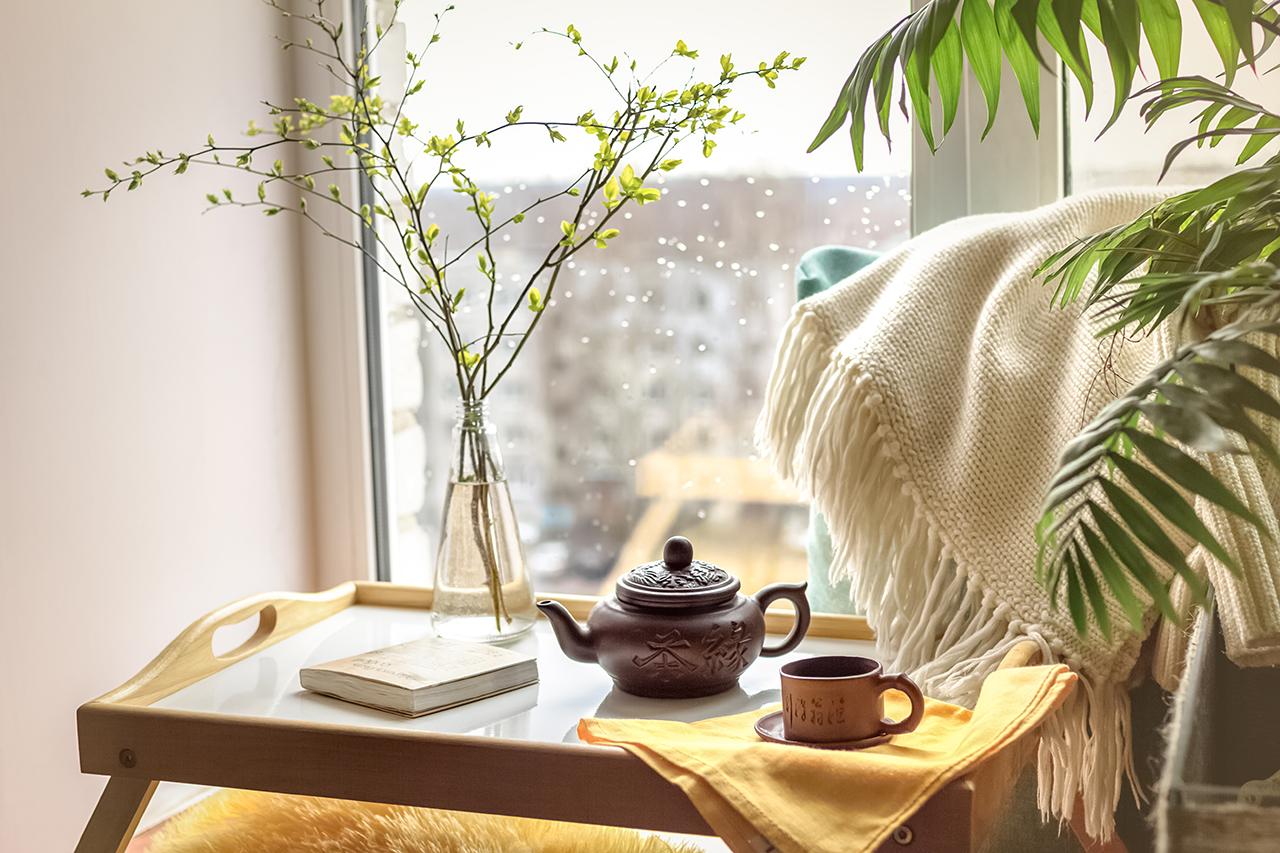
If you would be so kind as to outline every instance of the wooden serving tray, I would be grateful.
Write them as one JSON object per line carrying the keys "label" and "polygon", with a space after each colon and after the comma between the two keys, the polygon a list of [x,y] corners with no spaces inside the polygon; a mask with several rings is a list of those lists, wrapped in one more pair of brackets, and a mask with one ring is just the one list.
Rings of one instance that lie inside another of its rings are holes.
{"label": "wooden serving tray", "polygon": [[[799,656],[839,653],[871,654],[871,633],[862,617],[816,614],[807,638],[793,655],[758,660],[743,676],[740,690],[691,701],[643,699],[616,691],[600,667],[569,661],[559,650],[544,619],[513,647],[538,654],[540,684],[424,717],[407,719],[306,692],[298,685],[298,668],[429,635],[429,589],[373,582],[350,582],[317,594],[265,594],[228,605],[194,622],[130,681],[79,708],[77,715],[81,771],[112,777],[76,849],[85,853],[124,850],[158,781],[177,782],[699,834],[712,832],[682,792],[621,748],[582,744],[575,735],[582,716],[619,716],[693,720],[745,711],[778,701],[778,667]],[[883,849],[967,850],[989,825],[1027,752],[1024,743],[936,794]],[[212,651],[215,631],[257,616],[257,630],[240,646],[220,656]],[[553,595],[581,619],[597,598]],[[770,633],[785,633],[792,616],[781,607],[767,619]],[[1015,664],[1028,662],[1030,650],[1023,650]]]}

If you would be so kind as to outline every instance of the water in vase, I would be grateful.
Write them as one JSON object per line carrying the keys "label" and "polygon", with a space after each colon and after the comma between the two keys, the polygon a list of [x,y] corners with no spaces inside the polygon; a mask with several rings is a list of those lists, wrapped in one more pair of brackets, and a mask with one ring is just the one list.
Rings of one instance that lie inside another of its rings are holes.
{"label": "water in vase", "polygon": [[432,619],[438,635],[449,638],[498,643],[521,635],[531,628],[537,615],[518,524],[506,476],[496,427],[482,401],[463,401],[459,406],[452,436],[451,469],[444,505],[439,548],[436,561]]}

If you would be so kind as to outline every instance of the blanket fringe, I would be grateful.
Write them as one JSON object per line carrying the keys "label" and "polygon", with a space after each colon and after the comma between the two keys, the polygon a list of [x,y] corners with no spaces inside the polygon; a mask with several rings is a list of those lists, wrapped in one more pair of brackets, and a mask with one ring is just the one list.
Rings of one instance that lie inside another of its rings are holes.
{"label": "blanket fringe", "polygon": [[[928,695],[972,707],[985,680],[1014,645],[1027,639],[1037,642],[1044,661],[1062,661],[1078,671],[1074,661],[1063,659],[1063,647],[1043,626],[1022,621],[1007,603],[997,603],[973,581],[939,534],[913,484],[891,430],[881,417],[882,398],[867,375],[837,351],[817,316],[802,306],[796,310],[782,338],[755,438],[782,476],[794,482],[828,519],[833,541],[832,580],[851,579],[851,597],[862,607],[877,636],[878,651],[889,669],[908,672]],[[1044,815],[1070,819],[1078,795],[1083,795],[1086,830],[1097,840],[1110,839],[1123,778],[1135,779],[1131,756],[1129,698],[1124,686],[1079,673],[1079,690],[1042,725],[1037,759],[1039,807]]]}

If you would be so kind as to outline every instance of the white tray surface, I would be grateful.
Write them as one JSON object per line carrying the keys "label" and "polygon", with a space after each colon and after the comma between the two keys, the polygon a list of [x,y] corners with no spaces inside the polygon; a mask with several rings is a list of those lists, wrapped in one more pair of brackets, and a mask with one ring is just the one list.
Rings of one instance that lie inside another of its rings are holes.
{"label": "white tray surface", "polygon": [[[443,733],[478,735],[543,742],[577,742],[576,729],[579,719],[586,716],[666,719],[691,721],[746,711],[779,701],[778,667],[791,660],[817,654],[874,655],[873,642],[807,638],[795,652],[781,657],[758,659],[742,676],[739,689],[703,699],[673,700],[646,699],[618,691],[600,666],[570,661],[561,651],[546,620],[540,619],[533,630],[510,647],[538,656],[539,684],[444,711],[412,719],[359,706],[302,690],[297,679],[301,668],[432,635],[429,612],[420,609],[355,605],[158,702],[153,707],[264,718]],[[772,635],[766,642],[775,645],[779,638]]]}

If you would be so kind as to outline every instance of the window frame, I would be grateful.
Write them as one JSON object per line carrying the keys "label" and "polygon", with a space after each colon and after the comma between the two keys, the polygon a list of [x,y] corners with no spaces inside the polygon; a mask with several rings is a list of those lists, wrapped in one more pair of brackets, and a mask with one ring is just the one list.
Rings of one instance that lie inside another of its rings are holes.
{"label": "window frame", "polygon": [[[377,283],[365,274],[363,256],[314,228],[305,228],[299,236],[304,280],[303,322],[306,335],[309,431],[311,466],[312,561],[316,586],[323,589],[346,581],[389,578],[389,560],[378,555],[388,542],[388,532],[380,532],[378,494],[387,495],[376,475],[387,470],[381,442],[383,431],[379,326],[369,321],[377,316]],[[294,51],[294,82],[300,92],[325,92],[332,80],[307,52]],[[318,205],[313,212],[320,226],[347,241],[362,240],[364,236],[348,215],[329,205]],[[348,39],[354,40],[363,10],[360,0],[349,0],[338,7]],[[351,197],[361,192],[353,172],[333,179]]]}
{"label": "window frame", "polygon": [[[307,299],[316,573],[321,586],[355,578],[391,581],[392,522],[388,505],[387,431],[382,348],[385,329],[376,264],[321,234],[309,232],[302,237],[307,279],[330,279],[325,286],[309,287]],[[1066,183],[1065,76],[1041,71],[1041,132],[1032,134],[1018,96],[1017,83],[1006,65],[1002,82],[1003,102],[997,121],[985,141],[979,137],[986,122],[985,102],[975,81],[966,74],[956,121],[944,144],[932,154],[917,129],[911,131],[911,232],[913,236],[952,219],[968,215],[1031,209],[1063,197]],[[342,7],[351,39],[366,26],[366,0],[348,0]],[[370,233],[347,222],[333,222],[338,231],[372,248]],[[304,88],[323,83],[321,70],[298,65],[299,82]],[[363,175],[349,189],[367,201],[373,190]],[[1006,152],[1019,148],[1026,155],[1010,159]],[[928,0],[912,0],[913,11]]]}
{"label": "window frame", "polygon": [[[1056,201],[1065,195],[1067,167],[1065,86],[1068,82],[1059,61],[1056,78],[1044,68],[1040,68],[1041,124],[1039,135],[1033,133],[1022,105],[1018,83],[1007,62],[1002,61],[1001,103],[995,123],[985,140],[980,136],[987,121],[983,92],[966,68],[955,122],[944,143],[932,153],[918,130],[913,130],[911,158],[911,233],[913,237],[949,220],[969,215],[1028,210]],[[929,0],[911,0],[913,12],[928,4]],[[1027,156],[1011,159],[1006,152],[1021,149]],[[1042,54],[1053,56],[1046,46]]]}

